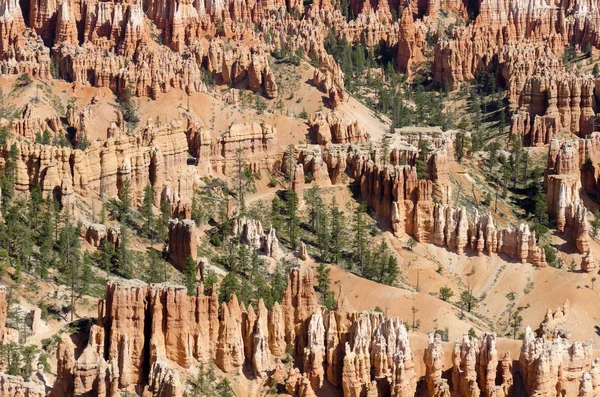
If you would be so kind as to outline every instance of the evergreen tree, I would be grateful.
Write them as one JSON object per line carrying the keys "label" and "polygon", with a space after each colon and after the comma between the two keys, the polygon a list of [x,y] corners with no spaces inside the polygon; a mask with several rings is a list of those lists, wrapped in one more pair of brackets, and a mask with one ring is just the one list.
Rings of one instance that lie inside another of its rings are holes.
{"label": "evergreen tree", "polygon": [[70,214],[67,207],[64,218],[64,226],[60,232],[59,245],[60,258],[62,259],[61,269],[66,278],[66,284],[69,285],[71,292],[71,322],[74,318],[75,304],[79,279],[81,275],[80,241],[79,236],[79,227],[72,224]]}
{"label": "evergreen tree", "polygon": [[114,270],[120,276],[126,278],[132,278],[131,254],[129,250],[130,237],[129,234],[130,233],[129,228],[125,225],[121,225],[120,230],[119,245],[116,254],[118,265]]}
{"label": "evergreen tree", "polygon": [[439,298],[443,300],[444,301],[448,301],[454,294],[454,293],[450,287],[440,287],[439,294],[438,293]]}
{"label": "evergreen tree", "polygon": [[283,221],[283,217],[281,213],[283,209],[281,201],[276,195],[271,202],[270,221],[273,228],[278,231],[282,230]]}
{"label": "evergreen tree", "polygon": [[418,179],[429,179],[428,169],[427,162],[430,150],[429,149],[429,140],[422,140],[419,144],[419,155],[415,161],[415,165],[417,173]]}
{"label": "evergreen tree", "polygon": [[593,239],[597,239],[599,235],[600,229],[600,211],[598,210],[593,211],[594,218],[590,223],[590,234]]}
{"label": "evergreen tree", "polygon": [[331,271],[330,267],[321,262],[317,269],[317,284],[316,288],[321,294],[323,303],[329,310],[333,309],[336,305],[335,297],[333,292],[330,288],[331,280],[330,271]]}
{"label": "evergreen tree", "polygon": [[120,196],[120,202],[118,205],[118,217],[119,221],[123,223],[127,223],[128,221],[129,209],[130,211],[132,201],[131,196],[131,187],[130,180],[126,179],[123,183],[120,193],[119,198]]}
{"label": "evergreen tree", "polygon": [[255,178],[253,171],[244,163],[242,156],[243,149],[239,148],[236,151],[236,167],[237,171],[236,180],[236,192],[239,205],[239,210],[240,214],[246,214],[246,202],[245,198],[247,193],[252,193],[256,191]]}
{"label": "evergreen tree", "polygon": [[319,185],[312,185],[305,193],[305,202],[307,203],[308,211],[308,222],[312,231],[317,232],[318,214],[319,210],[321,210],[323,206],[323,201],[321,197],[321,193]]}
{"label": "evergreen tree", "polygon": [[196,279],[197,267],[196,263],[191,256],[187,258],[186,265],[184,271],[184,283],[186,287],[189,296],[196,296],[196,284],[197,280]]}
{"label": "evergreen tree", "polygon": [[159,252],[152,250],[148,252],[148,266],[147,271],[145,277],[145,281],[149,283],[159,283],[167,281],[167,266],[165,262],[161,257]]}
{"label": "evergreen tree", "polygon": [[294,250],[298,247],[299,243],[299,218],[297,213],[298,209],[299,202],[297,194],[292,190],[288,190],[286,193],[286,211],[288,219],[288,238],[291,246]]}
{"label": "evergreen tree", "polygon": [[367,256],[368,241],[366,219],[367,206],[365,202],[362,202],[356,209],[354,213],[354,252],[355,262],[358,264],[361,274],[364,274]]}
{"label": "evergreen tree", "polygon": [[161,219],[163,227],[168,227],[169,221],[171,218],[171,207],[168,201],[164,200],[165,201],[162,201],[160,205]]}
{"label": "evergreen tree", "polygon": [[6,207],[14,196],[14,192],[16,180],[16,170],[19,151],[16,143],[13,143],[10,148],[8,159],[6,161],[4,170],[4,174],[0,179],[0,184],[2,191],[2,204]]}
{"label": "evergreen tree", "polygon": [[345,225],[345,220],[344,213],[339,210],[335,196],[333,196],[330,206],[330,220],[331,224],[330,231],[330,254],[334,262],[338,264],[342,257],[342,251],[345,244],[345,238],[346,232],[344,227]]}
{"label": "evergreen tree", "polygon": [[223,279],[221,283],[219,290],[219,303],[228,302],[231,294],[235,293],[237,296],[240,291],[240,284],[238,279],[233,272],[229,272]]}
{"label": "evergreen tree", "polygon": [[146,219],[145,226],[145,233],[150,237],[152,230],[152,225],[154,217],[152,210],[154,198],[152,197],[154,196],[152,187],[149,182],[144,189],[143,195],[142,206],[142,216]]}
{"label": "evergreen tree", "polygon": [[460,296],[460,303],[462,308],[466,308],[468,312],[472,312],[470,311],[477,306],[478,300],[472,293],[472,287],[469,286],[467,290],[463,291]]}

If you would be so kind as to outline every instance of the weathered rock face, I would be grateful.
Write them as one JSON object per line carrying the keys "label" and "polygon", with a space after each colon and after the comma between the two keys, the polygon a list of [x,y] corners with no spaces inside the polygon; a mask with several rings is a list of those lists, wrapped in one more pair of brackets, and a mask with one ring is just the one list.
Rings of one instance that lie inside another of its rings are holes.
{"label": "weathered rock face", "polygon": [[[167,396],[183,396],[183,386],[177,371],[213,361],[226,373],[238,374],[247,363],[257,377],[266,378],[272,376],[290,393],[301,396],[314,396],[326,380],[349,396],[378,396],[377,389],[383,387],[393,397],[415,396],[416,392],[415,356],[411,350],[406,329],[400,321],[375,312],[355,313],[342,297],[336,310],[330,311],[318,306],[311,272],[303,275],[296,269],[290,273],[282,301],[267,309],[261,299],[255,312],[252,306],[245,308],[234,295],[219,307],[217,291],[206,297],[200,285],[196,296],[188,296],[186,287],[167,284],[148,285],[140,281],[111,279],[107,286],[106,301],[100,301],[97,325],[92,325],[86,346],[77,349],[70,337],[65,335],[59,343],[57,377],[52,396],[95,395],[103,396],[140,387],[151,393],[168,390]],[[444,365],[444,349],[439,336],[429,335],[429,344],[423,356],[428,396],[450,397],[449,376],[456,396],[513,396],[513,382],[518,379],[520,388],[525,387],[528,394],[553,395],[551,391],[565,392],[567,396],[590,387],[590,377],[598,377],[598,363],[592,360],[592,341],[569,343],[559,335],[553,342],[535,336],[527,327],[518,370],[507,353],[500,360],[495,334],[483,334],[479,339],[465,335],[454,343],[451,372]],[[288,350],[302,368],[285,369],[281,361]],[[519,371],[521,376],[513,378],[514,371]]]}
{"label": "weathered rock face", "polygon": [[561,141],[553,139],[549,147],[548,163],[545,176],[546,198],[548,213],[556,219],[557,229],[562,232],[568,226],[571,231],[571,237],[580,253],[585,254],[589,251],[589,238],[588,213],[580,198],[580,189],[593,194],[597,191],[597,174],[595,162],[597,150],[600,146],[599,133],[593,133],[590,138],[585,139]]}
{"label": "weathered rock face", "polygon": [[[281,304],[273,307],[270,312],[259,302],[257,316],[251,307],[247,312],[234,295],[228,304],[223,303],[219,309],[216,291],[205,297],[200,286],[196,297],[188,297],[186,287],[167,284],[148,285],[140,281],[113,279],[107,285],[106,300],[100,302],[97,325],[92,326],[87,345],[76,357],[75,347],[68,336],[59,343],[58,378],[54,392],[56,396],[84,395],[95,389],[96,385],[104,390],[132,390],[135,385],[148,387],[151,392],[167,384],[172,396],[182,396],[183,391],[173,364],[183,368],[214,360],[223,371],[234,372],[240,370],[245,361],[252,363],[257,374],[264,374],[271,369],[271,355],[282,358],[285,354],[285,340],[295,345],[300,340],[315,346],[306,335],[308,320],[318,307],[311,274],[302,277],[298,270],[291,272]],[[325,329],[322,322],[312,333],[317,340],[325,340]],[[246,337],[245,324],[249,325]]]}
{"label": "weathered rock face", "polygon": [[[440,40],[436,47],[433,71],[436,81],[456,87],[458,83],[472,79],[482,65],[486,66],[490,64],[503,46],[513,43],[542,42],[546,41],[552,43],[554,54],[562,54],[562,50],[567,43],[575,43],[583,48],[586,43],[598,44],[597,27],[590,21],[597,16],[598,10],[592,7],[589,0],[584,0],[572,3],[562,3],[550,8],[545,2],[524,1],[512,2],[484,1],[478,3],[477,7],[471,10],[476,13],[476,21],[467,26],[455,27],[448,39]],[[584,7],[585,12],[579,12],[580,7]],[[554,23],[560,19],[565,23]]]}
{"label": "weathered rock face", "polygon": [[46,386],[43,382],[28,381],[24,381],[22,377],[18,376],[13,376],[2,373],[0,373],[0,395],[7,397],[19,397],[23,396],[28,397],[46,397]]}
{"label": "weathered rock face", "polygon": [[426,367],[426,380],[428,392],[428,396],[433,397],[446,397],[450,396],[450,391],[448,381],[442,378],[443,367],[444,363],[444,351],[441,342],[441,337],[437,334],[430,334],[428,336],[428,345],[424,355],[424,360]]}
{"label": "weathered rock face", "polygon": [[587,273],[591,273],[595,271],[597,267],[597,263],[596,263],[592,253],[591,249],[589,249],[587,254],[582,258],[581,266],[581,270]]}
{"label": "weathered rock face", "polygon": [[551,344],[546,343],[543,338],[536,338],[531,329],[527,327],[521,351],[520,362],[525,387],[528,395],[552,395],[564,393],[568,395],[577,395],[579,388],[578,380],[582,379],[583,374],[592,370],[592,341],[581,342],[577,341],[571,343],[561,337]]}
{"label": "weathered rock face", "polygon": [[560,338],[568,339],[570,336],[570,332],[564,328],[566,320],[565,317],[569,311],[569,302],[568,300],[562,305],[564,306],[558,308],[554,311],[548,308],[545,318],[540,324],[539,328],[536,332],[538,336],[551,341]]}
{"label": "weathered rock face", "polygon": [[370,136],[357,121],[352,122],[342,119],[340,115],[334,111],[330,112],[318,112],[310,116],[308,123],[316,140],[319,145],[328,147],[332,143],[336,143],[340,144],[365,142],[369,140]]}
{"label": "weathered rock face", "polygon": [[74,197],[67,197],[73,193],[86,197],[95,194],[105,197],[119,196],[126,179],[130,181],[133,202],[141,201],[144,187],[149,183],[153,186],[155,203],[159,205],[161,192],[169,185],[180,196],[190,197],[195,182],[194,173],[187,169],[187,140],[182,122],[176,121],[171,123],[154,126],[150,123],[133,136],[121,135],[102,142],[93,142],[86,151],[61,147],[37,144],[26,141],[8,141],[0,150],[0,164],[5,163],[12,144],[16,143],[20,155],[17,163],[16,190],[24,192],[41,185],[44,197],[50,195],[65,205],[74,205]]}
{"label": "weathered rock face", "polygon": [[254,123],[232,124],[227,132],[218,135],[218,137],[200,123],[190,119],[188,123],[187,135],[190,152],[198,161],[199,168],[209,169],[228,176],[233,176],[238,172],[237,167],[238,153],[242,156],[246,166],[255,173],[264,172],[269,173],[273,171],[276,163],[281,158],[277,153],[278,144],[276,128],[266,123]]}
{"label": "weathered rock face", "polygon": [[523,263],[528,262],[541,267],[546,266],[545,257],[542,250],[536,245],[535,233],[525,224],[521,224],[518,229],[500,229],[495,226],[491,215],[481,216],[476,212],[469,217],[465,208],[456,209],[447,205],[434,203],[432,199],[433,182],[426,180],[418,180],[415,168],[410,166],[381,166],[369,161],[362,160],[362,171],[357,170],[356,175],[360,176],[362,196],[380,217],[390,220],[395,233],[406,233],[414,235],[417,241],[436,244],[454,249],[461,255],[468,247],[479,255],[485,252],[489,255],[504,254]]}
{"label": "weathered rock face", "polygon": [[593,132],[594,128],[595,111],[593,107],[595,82],[593,76],[559,73],[552,69],[547,72],[545,68],[543,73],[527,76],[519,97],[517,113],[513,116],[511,126],[511,133],[523,136],[525,145],[537,146],[548,144],[557,133],[570,132],[584,137]]}
{"label": "weathered rock face", "polygon": [[85,238],[88,243],[95,247],[99,247],[102,243],[105,238],[106,238],[107,234],[106,226],[102,224],[91,224],[87,227]]}
{"label": "weathered rock face", "polygon": [[168,243],[169,259],[171,263],[181,270],[184,270],[186,265],[187,259],[191,257],[195,261],[197,257],[197,241],[195,231],[195,223],[193,220],[185,219],[181,220],[175,219],[171,219],[169,222]]}
{"label": "weathered rock face", "polygon": [[276,236],[276,230],[272,227],[270,228],[268,233],[264,231],[261,222],[258,220],[242,217],[234,219],[232,233],[235,236],[239,236],[241,242],[248,245],[254,249],[258,250],[263,254],[277,260],[283,253],[279,246],[279,241]]}

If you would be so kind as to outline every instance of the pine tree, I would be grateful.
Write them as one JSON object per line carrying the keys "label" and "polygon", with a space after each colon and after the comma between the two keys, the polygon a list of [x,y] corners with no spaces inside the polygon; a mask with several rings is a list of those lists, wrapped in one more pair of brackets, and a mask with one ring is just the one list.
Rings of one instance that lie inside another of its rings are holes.
{"label": "pine tree", "polygon": [[429,179],[428,168],[427,162],[428,160],[430,150],[429,149],[429,140],[422,140],[419,144],[419,153],[417,158],[415,162],[416,171],[417,173],[418,179]]}
{"label": "pine tree", "polygon": [[7,160],[5,164],[4,173],[0,180],[0,185],[2,189],[2,204],[6,207],[14,195],[14,192],[16,180],[16,170],[19,151],[16,143],[13,143],[10,148],[9,155]]}
{"label": "pine tree", "polygon": [[329,310],[333,309],[336,305],[335,297],[333,293],[330,288],[331,280],[330,271],[331,271],[330,267],[321,262],[317,269],[317,285],[316,289],[321,293],[323,303]]}
{"label": "pine tree", "polygon": [[345,230],[344,226],[345,224],[344,213],[339,210],[335,196],[333,196],[330,206],[330,220],[331,224],[330,231],[330,254],[334,262],[338,264],[342,257],[342,252],[345,242]]}
{"label": "pine tree", "polygon": [[184,283],[186,287],[189,296],[196,296],[196,284],[197,280],[196,279],[197,267],[196,263],[191,256],[187,258],[186,265],[184,271]]}
{"label": "pine tree", "polygon": [[150,237],[152,230],[152,225],[154,217],[152,210],[154,198],[152,197],[154,196],[152,186],[149,182],[144,189],[143,195],[142,208],[142,216],[146,219],[145,226],[145,233]]}
{"label": "pine tree", "polygon": [[219,290],[219,303],[228,302],[231,294],[235,293],[237,295],[240,291],[240,287],[239,280],[233,272],[229,272],[223,279],[221,283]]}
{"label": "pine tree", "polygon": [[119,245],[116,253],[118,264],[115,270],[118,275],[125,278],[131,278],[131,254],[129,250],[129,234],[130,232],[127,226],[122,224],[120,228]]}
{"label": "pine tree", "polygon": [[126,179],[123,183],[119,196],[120,198],[120,202],[118,206],[118,217],[119,221],[123,223],[127,223],[128,221],[129,209],[130,211],[132,201],[131,196],[131,187],[130,180]]}
{"label": "pine tree", "polygon": [[148,267],[145,276],[145,281],[149,283],[159,283],[167,281],[167,268],[166,264],[162,259],[158,251],[152,250],[148,252]]}
{"label": "pine tree", "polygon": [[363,201],[356,209],[354,213],[354,235],[355,261],[359,266],[361,274],[363,274],[365,269],[368,243],[367,242],[366,218],[367,206]]}
{"label": "pine tree", "polygon": [[286,193],[286,210],[288,218],[288,238],[292,248],[294,250],[298,247],[299,243],[299,227],[298,208],[299,202],[297,194],[292,190],[287,190]]}
{"label": "pine tree", "polygon": [[243,216],[246,212],[246,205],[245,196],[247,191],[253,186],[254,182],[253,174],[246,166],[242,158],[242,154],[243,150],[239,147],[236,151],[236,166],[237,172],[236,179],[236,188],[237,198],[239,205],[239,211]]}
{"label": "pine tree", "polygon": [[278,231],[282,231],[283,220],[282,213],[283,207],[280,199],[276,195],[271,202],[270,222],[273,228]]}
{"label": "pine tree", "polygon": [[316,231],[317,243],[319,247],[321,256],[323,260],[327,259],[329,247],[331,241],[330,226],[329,218],[327,210],[323,204],[322,200],[318,208],[316,217],[317,221]]}
{"label": "pine tree", "polygon": [[59,245],[59,250],[62,261],[62,270],[66,277],[66,282],[69,286],[71,291],[71,321],[73,321],[75,312],[75,303],[77,291],[76,289],[81,273],[80,250],[79,252],[80,244],[79,234],[78,232],[79,228],[71,223],[71,217],[67,207],[64,218],[64,226],[60,232]]}
{"label": "pine tree", "polygon": [[312,185],[305,193],[305,200],[307,204],[308,210],[308,222],[313,232],[317,232],[318,212],[323,206],[323,200],[322,202],[320,187],[317,185]]}

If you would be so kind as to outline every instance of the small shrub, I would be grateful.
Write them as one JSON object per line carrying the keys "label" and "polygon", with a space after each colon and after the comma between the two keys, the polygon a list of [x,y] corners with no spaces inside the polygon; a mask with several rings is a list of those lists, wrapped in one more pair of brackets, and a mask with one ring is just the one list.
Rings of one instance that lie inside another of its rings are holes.
{"label": "small shrub", "polygon": [[299,118],[307,120],[308,118],[308,114],[304,107],[301,113],[300,111]]}
{"label": "small shrub", "polygon": [[18,77],[15,83],[15,86],[18,88],[25,87],[31,84],[32,84],[33,81],[30,76],[26,73],[24,73]]}

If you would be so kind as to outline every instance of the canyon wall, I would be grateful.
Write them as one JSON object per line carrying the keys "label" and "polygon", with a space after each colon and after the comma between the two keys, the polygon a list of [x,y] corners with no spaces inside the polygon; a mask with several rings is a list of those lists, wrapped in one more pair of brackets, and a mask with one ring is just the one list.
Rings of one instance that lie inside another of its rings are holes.
{"label": "canyon wall", "polygon": [[[107,285],[106,300],[100,302],[97,324],[92,326],[86,343],[78,348],[67,335],[60,340],[58,374],[51,396],[104,396],[126,391],[140,390],[152,396],[162,389],[163,396],[183,396],[185,372],[193,367],[213,360],[221,371],[232,376],[246,376],[277,381],[292,395],[313,396],[327,383],[343,392],[344,396],[382,395],[411,396],[416,394],[418,378],[416,361],[422,361],[428,396],[516,395],[516,390],[526,390],[527,395],[552,395],[556,392],[573,397],[581,387],[597,393],[598,361],[592,359],[592,342],[570,342],[558,336],[553,341],[535,337],[530,328],[526,329],[519,358],[497,351],[495,334],[487,333],[478,338],[465,335],[451,344],[442,342],[439,336],[430,335],[426,349],[418,353],[411,350],[408,333],[402,322],[375,312],[356,312],[341,298],[336,310],[327,310],[317,304],[311,273],[302,274],[296,269],[291,272],[281,301],[268,310],[261,301],[247,308],[232,295],[228,303],[219,305],[216,290],[206,297],[200,285],[197,296],[188,296],[185,287],[168,284],[148,285],[139,281],[112,279]],[[285,367],[282,362],[289,353],[296,360],[296,367]],[[451,366],[447,366],[444,355],[451,357]]]}
{"label": "canyon wall", "polygon": [[571,238],[574,242],[578,251],[583,254],[589,253],[589,239],[588,212],[580,197],[580,190],[595,196],[598,192],[598,167],[597,162],[600,146],[600,133],[595,132],[585,138],[570,140],[563,140],[553,139],[549,145],[548,162],[544,179],[546,194],[546,202],[549,215],[555,219],[557,228],[561,233],[569,226],[571,233]]}
{"label": "canyon wall", "polygon": [[[452,138],[434,130],[427,133],[418,129],[413,133],[401,134],[399,140],[392,142],[387,165],[376,153],[374,162],[365,147],[332,144],[327,148],[304,148],[297,158],[303,166],[304,173],[310,172],[317,181],[326,180],[333,184],[341,183],[343,174],[347,175],[359,185],[362,200],[367,202],[380,221],[398,235],[409,234],[419,242],[436,244],[462,254],[468,250],[479,255],[503,254],[522,263],[528,262],[540,267],[546,267],[545,256],[542,249],[537,246],[535,232],[531,231],[526,223],[514,228],[497,228],[492,214],[480,214],[476,211],[469,213],[465,207],[456,208],[450,205],[451,194],[451,184],[449,180],[449,165],[455,160],[447,153],[452,146]],[[428,179],[418,178],[415,162],[419,155],[419,142],[426,139],[431,146],[428,158],[424,160],[427,170]],[[586,244],[587,229],[582,227],[580,240],[582,245]],[[586,216],[583,207],[578,215],[574,215],[570,218]]]}

